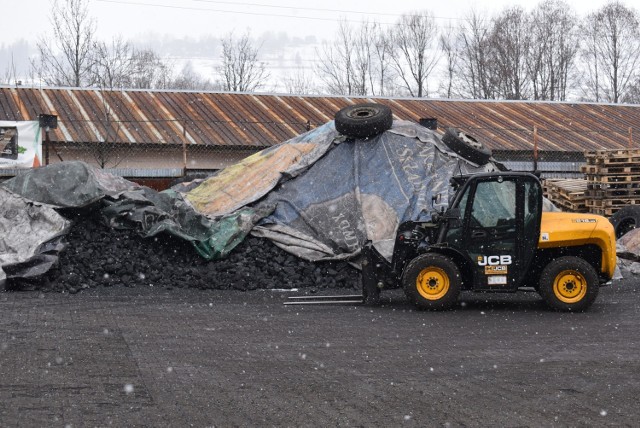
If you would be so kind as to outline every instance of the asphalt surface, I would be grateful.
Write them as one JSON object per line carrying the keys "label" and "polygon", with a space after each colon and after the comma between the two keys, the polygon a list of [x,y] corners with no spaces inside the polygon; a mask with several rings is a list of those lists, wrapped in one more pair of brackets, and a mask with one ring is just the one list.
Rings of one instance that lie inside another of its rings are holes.
{"label": "asphalt surface", "polygon": [[548,310],[536,294],[498,295],[463,295],[461,305],[448,312],[417,312],[404,302],[401,294],[393,293],[381,307],[345,305],[292,307],[281,304],[290,293],[270,290],[238,291],[109,287],[85,290],[79,293],[3,292],[0,296],[0,426],[28,426],[392,426],[639,426],[640,410],[640,285],[632,278],[603,289],[592,309],[582,314],[559,313]]}

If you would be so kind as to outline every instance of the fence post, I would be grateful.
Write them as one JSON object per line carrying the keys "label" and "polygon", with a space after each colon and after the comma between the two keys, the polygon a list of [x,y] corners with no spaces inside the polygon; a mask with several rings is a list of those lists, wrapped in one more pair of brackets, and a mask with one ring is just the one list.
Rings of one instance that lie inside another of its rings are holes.
{"label": "fence post", "polygon": [[187,156],[186,135],[186,129],[187,123],[186,125],[186,120],[183,120],[183,138],[182,142],[183,156],[183,176],[185,176],[187,172]]}
{"label": "fence post", "polygon": [[46,127],[45,132],[45,166],[49,165],[50,154],[49,153],[50,147],[49,128],[50,127]]}
{"label": "fence post", "polygon": [[537,164],[538,160],[538,132],[537,127],[535,124],[533,127],[533,167],[534,173],[538,168]]}
{"label": "fence post", "polygon": [[628,129],[629,133],[628,135],[629,145],[629,149],[632,149],[633,145],[633,138],[632,127],[629,127]]}

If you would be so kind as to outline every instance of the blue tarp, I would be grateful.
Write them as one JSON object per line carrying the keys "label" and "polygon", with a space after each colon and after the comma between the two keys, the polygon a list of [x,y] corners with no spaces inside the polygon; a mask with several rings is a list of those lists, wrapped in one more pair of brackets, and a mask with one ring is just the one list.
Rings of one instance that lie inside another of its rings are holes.
{"label": "blue tarp", "polygon": [[[304,172],[278,185],[257,205],[274,207],[274,211],[254,228],[253,234],[269,238],[284,249],[308,260],[352,258],[357,255],[366,241],[371,240],[384,256],[390,257],[397,227],[404,221],[429,221],[432,214],[448,206],[452,190],[448,181],[453,175],[486,172],[498,169],[492,162],[481,167],[459,157],[442,143],[439,134],[412,122],[395,121],[391,129],[368,140],[334,139],[334,146]],[[316,130],[331,135],[333,126]]]}

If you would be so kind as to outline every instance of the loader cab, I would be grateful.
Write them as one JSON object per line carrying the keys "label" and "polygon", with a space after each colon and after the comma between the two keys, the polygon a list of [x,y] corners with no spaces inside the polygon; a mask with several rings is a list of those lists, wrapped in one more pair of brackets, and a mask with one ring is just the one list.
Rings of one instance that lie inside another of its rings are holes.
{"label": "loader cab", "polygon": [[542,192],[539,180],[532,174],[507,172],[480,174],[464,178],[457,178],[458,190],[443,220],[443,224],[438,241],[442,245],[453,249],[465,259],[471,277],[464,280],[466,289],[494,291],[514,291],[523,284],[536,251],[540,229],[542,209]]}

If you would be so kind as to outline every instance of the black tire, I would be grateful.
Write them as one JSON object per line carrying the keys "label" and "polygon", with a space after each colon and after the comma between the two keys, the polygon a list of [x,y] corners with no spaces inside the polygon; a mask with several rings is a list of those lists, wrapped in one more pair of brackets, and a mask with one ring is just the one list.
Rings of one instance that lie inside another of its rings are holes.
{"label": "black tire", "polygon": [[407,298],[420,309],[437,310],[449,309],[456,303],[461,289],[461,277],[459,268],[451,259],[443,255],[432,253],[427,253],[414,258],[405,268],[402,279],[402,284]]}
{"label": "black tire", "polygon": [[390,108],[381,104],[369,103],[348,106],[337,112],[334,117],[336,130],[343,135],[355,138],[370,138],[379,134],[391,128],[393,121],[392,112]]}
{"label": "black tire", "polygon": [[615,230],[616,238],[619,238],[627,233],[631,230],[640,227],[640,206],[632,205],[624,207],[612,215],[609,219]]}
{"label": "black tire", "polygon": [[565,256],[552,260],[543,270],[540,278],[538,291],[548,305],[554,309],[562,311],[585,311],[595,300],[599,291],[599,285],[598,276],[595,270],[588,262],[581,258],[572,256]]}
{"label": "black tire", "polygon": [[454,152],[464,158],[480,166],[487,164],[492,156],[491,150],[471,136],[462,132],[455,128],[447,128],[442,139],[443,143]]}

